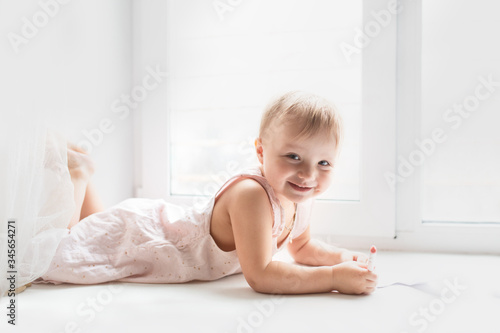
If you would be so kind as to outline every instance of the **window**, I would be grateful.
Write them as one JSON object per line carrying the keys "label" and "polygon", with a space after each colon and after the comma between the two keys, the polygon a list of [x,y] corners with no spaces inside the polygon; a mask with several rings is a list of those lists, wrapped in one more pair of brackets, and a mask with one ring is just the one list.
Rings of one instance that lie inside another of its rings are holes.
{"label": "window", "polygon": [[[301,89],[317,93],[330,99],[339,107],[346,124],[346,139],[332,189],[316,202],[314,218],[315,233],[393,236],[395,229],[395,193],[387,186],[383,176],[384,172],[393,171],[395,163],[395,19],[384,1],[375,1],[367,4],[362,1],[334,1],[276,0],[263,3],[249,2],[200,1],[190,2],[171,0],[168,7],[167,24],[167,70],[169,74],[167,100],[169,132],[168,159],[169,178],[165,184],[165,195],[180,202],[198,196],[212,195],[230,175],[256,161],[252,141],[257,137],[261,112],[271,98],[285,91]],[[382,59],[378,55],[382,52],[389,52]],[[142,178],[153,177],[143,172]]]}
{"label": "window", "polygon": [[497,170],[500,162],[498,153],[499,137],[492,125],[500,119],[497,111],[499,104],[498,86],[487,81],[497,82],[500,78],[498,57],[500,48],[494,41],[494,33],[499,25],[492,14],[498,11],[498,4],[490,1],[417,1],[403,0],[401,4],[402,11],[398,17],[398,98],[396,187],[397,191],[397,238],[394,248],[419,249],[439,251],[480,252],[500,253],[499,229],[500,189]]}
{"label": "window", "polygon": [[[272,96],[288,89],[305,89],[325,95],[337,103],[347,122],[348,142],[341,157],[344,169],[338,168],[332,191],[316,202],[312,225],[314,234],[334,235],[335,243],[364,248],[375,242],[382,247],[396,249],[500,253],[499,200],[499,136],[494,127],[498,120],[499,95],[498,91],[500,51],[494,35],[500,25],[494,18],[498,5],[487,0],[433,1],[429,0],[371,1],[268,1],[264,3],[237,1],[199,1],[188,6],[180,0],[169,0],[166,20],[151,26],[151,33],[158,33],[157,25],[164,26],[162,40],[167,39],[167,58],[169,78],[165,104],[145,104],[140,115],[142,170],[137,180],[143,196],[166,197],[172,201],[182,202],[197,195],[212,194],[235,168],[246,166],[253,158],[252,138],[256,137],[261,110]],[[463,117],[453,109],[459,103],[469,114]],[[229,5],[215,10],[214,3]]]}
{"label": "window", "polygon": [[253,163],[257,163],[253,146],[254,140],[257,136],[261,113],[271,98],[284,91],[302,89],[320,94],[334,101],[341,111],[348,129],[342,157],[336,170],[336,184],[322,198],[341,200],[359,200],[360,122],[362,85],[361,57],[357,56],[347,61],[338,45],[352,37],[355,28],[362,23],[361,1],[270,1],[263,4],[241,2],[237,7],[221,2],[193,1],[170,1],[168,49],[169,91],[171,166],[170,195],[212,195],[229,176]]}
{"label": "window", "polygon": [[[429,136],[433,130],[442,131],[442,142],[438,143],[423,166],[422,181],[422,221],[490,223],[495,222],[500,223],[500,133],[497,126],[500,120],[500,45],[495,42],[500,26],[497,15],[500,6],[494,2],[486,0],[472,1],[422,1],[422,30],[421,127],[420,132],[421,140]],[[452,15],[447,15],[451,7],[455,8]]]}

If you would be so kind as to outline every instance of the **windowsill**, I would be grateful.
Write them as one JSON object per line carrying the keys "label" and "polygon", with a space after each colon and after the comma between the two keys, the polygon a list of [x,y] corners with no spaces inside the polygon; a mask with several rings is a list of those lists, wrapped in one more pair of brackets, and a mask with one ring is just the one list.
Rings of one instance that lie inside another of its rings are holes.
{"label": "windowsill", "polygon": [[397,230],[395,238],[345,235],[319,235],[314,232],[314,228],[312,225],[312,236],[329,243],[346,248],[356,248],[368,250],[371,245],[376,245],[378,249],[394,251],[410,251],[443,253],[462,254],[500,254],[500,225],[477,226],[465,225],[451,226],[447,224],[423,224],[413,230]]}

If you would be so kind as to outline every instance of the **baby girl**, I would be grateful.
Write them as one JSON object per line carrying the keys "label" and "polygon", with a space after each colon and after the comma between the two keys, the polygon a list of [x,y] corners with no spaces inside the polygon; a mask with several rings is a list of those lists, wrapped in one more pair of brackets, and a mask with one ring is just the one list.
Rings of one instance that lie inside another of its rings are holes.
{"label": "baby girl", "polygon": [[[194,280],[213,280],[242,272],[250,287],[259,293],[288,294],[316,293],[336,291],[349,294],[368,294],[374,291],[377,283],[377,274],[367,269],[365,255],[327,244],[311,238],[309,220],[312,201],[330,186],[342,138],[342,122],[337,110],[327,101],[319,96],[302,92],[290,92],[273,101],[264,112],[255,148],[260,165],[230,178],[203,207],[186,209],[169,203],[162,199],[131,198],[103,211],[90,181],[94,167],[88,155],[72,145],[68,150],[68,165],[75,190],[75,200],[77,208],[47,272],[35,282],[55,283],[94,284],[110,281],[120,281],[144,283],[179,283]],[[296,264],[273,260],[273,254],[286,247]]]}

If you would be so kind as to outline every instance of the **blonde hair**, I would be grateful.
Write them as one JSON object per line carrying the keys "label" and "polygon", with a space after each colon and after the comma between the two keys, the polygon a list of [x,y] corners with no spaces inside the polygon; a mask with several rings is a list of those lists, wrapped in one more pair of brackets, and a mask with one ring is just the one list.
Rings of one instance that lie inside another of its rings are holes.
{"label": "blonde hair", "polygon": [[333,104],[324,98],[314,94],[301,91],[291,91],[281,96],[274,100],[266,107],[261,120],[259,136],[262,140],[273,125],[284,124],[291,121],[297,124],[303,124],[302,128],[297,137],[309,136],[325,131],[335,138],[338,154],[343,138],[343,121],[336,108]]}

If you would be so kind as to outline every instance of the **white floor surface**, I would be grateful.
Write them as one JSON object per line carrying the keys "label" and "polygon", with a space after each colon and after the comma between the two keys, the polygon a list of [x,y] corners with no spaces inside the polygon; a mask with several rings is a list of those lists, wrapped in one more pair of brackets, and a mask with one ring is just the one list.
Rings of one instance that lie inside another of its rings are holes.
{"label": "white floor surface", "polygon": [[[0,332],[170,332],[215,332],[219,333],[242,332],[382,332],[386,333],[441,332],[500,332],[500,256],[453,255],[422,253],[382,252],[378,253],[376,270],[379,274],[380,286],[389,285],[368,296],[355,296],[332,293],[307,295],[279,296],[258,294],[249,287],[241,274],[210,282],[194,282],[185,284],[169,285],[114,283],[90,286],[70,285],[34,285],[16,297],[16,327],[7,323],[9,298],[3,297],[0,301]],[[389,284],[396,282],[411,284],[424,281],[431,283],[410,286]],[[280,254],[280,260],[289,260],[288,256]]]}

